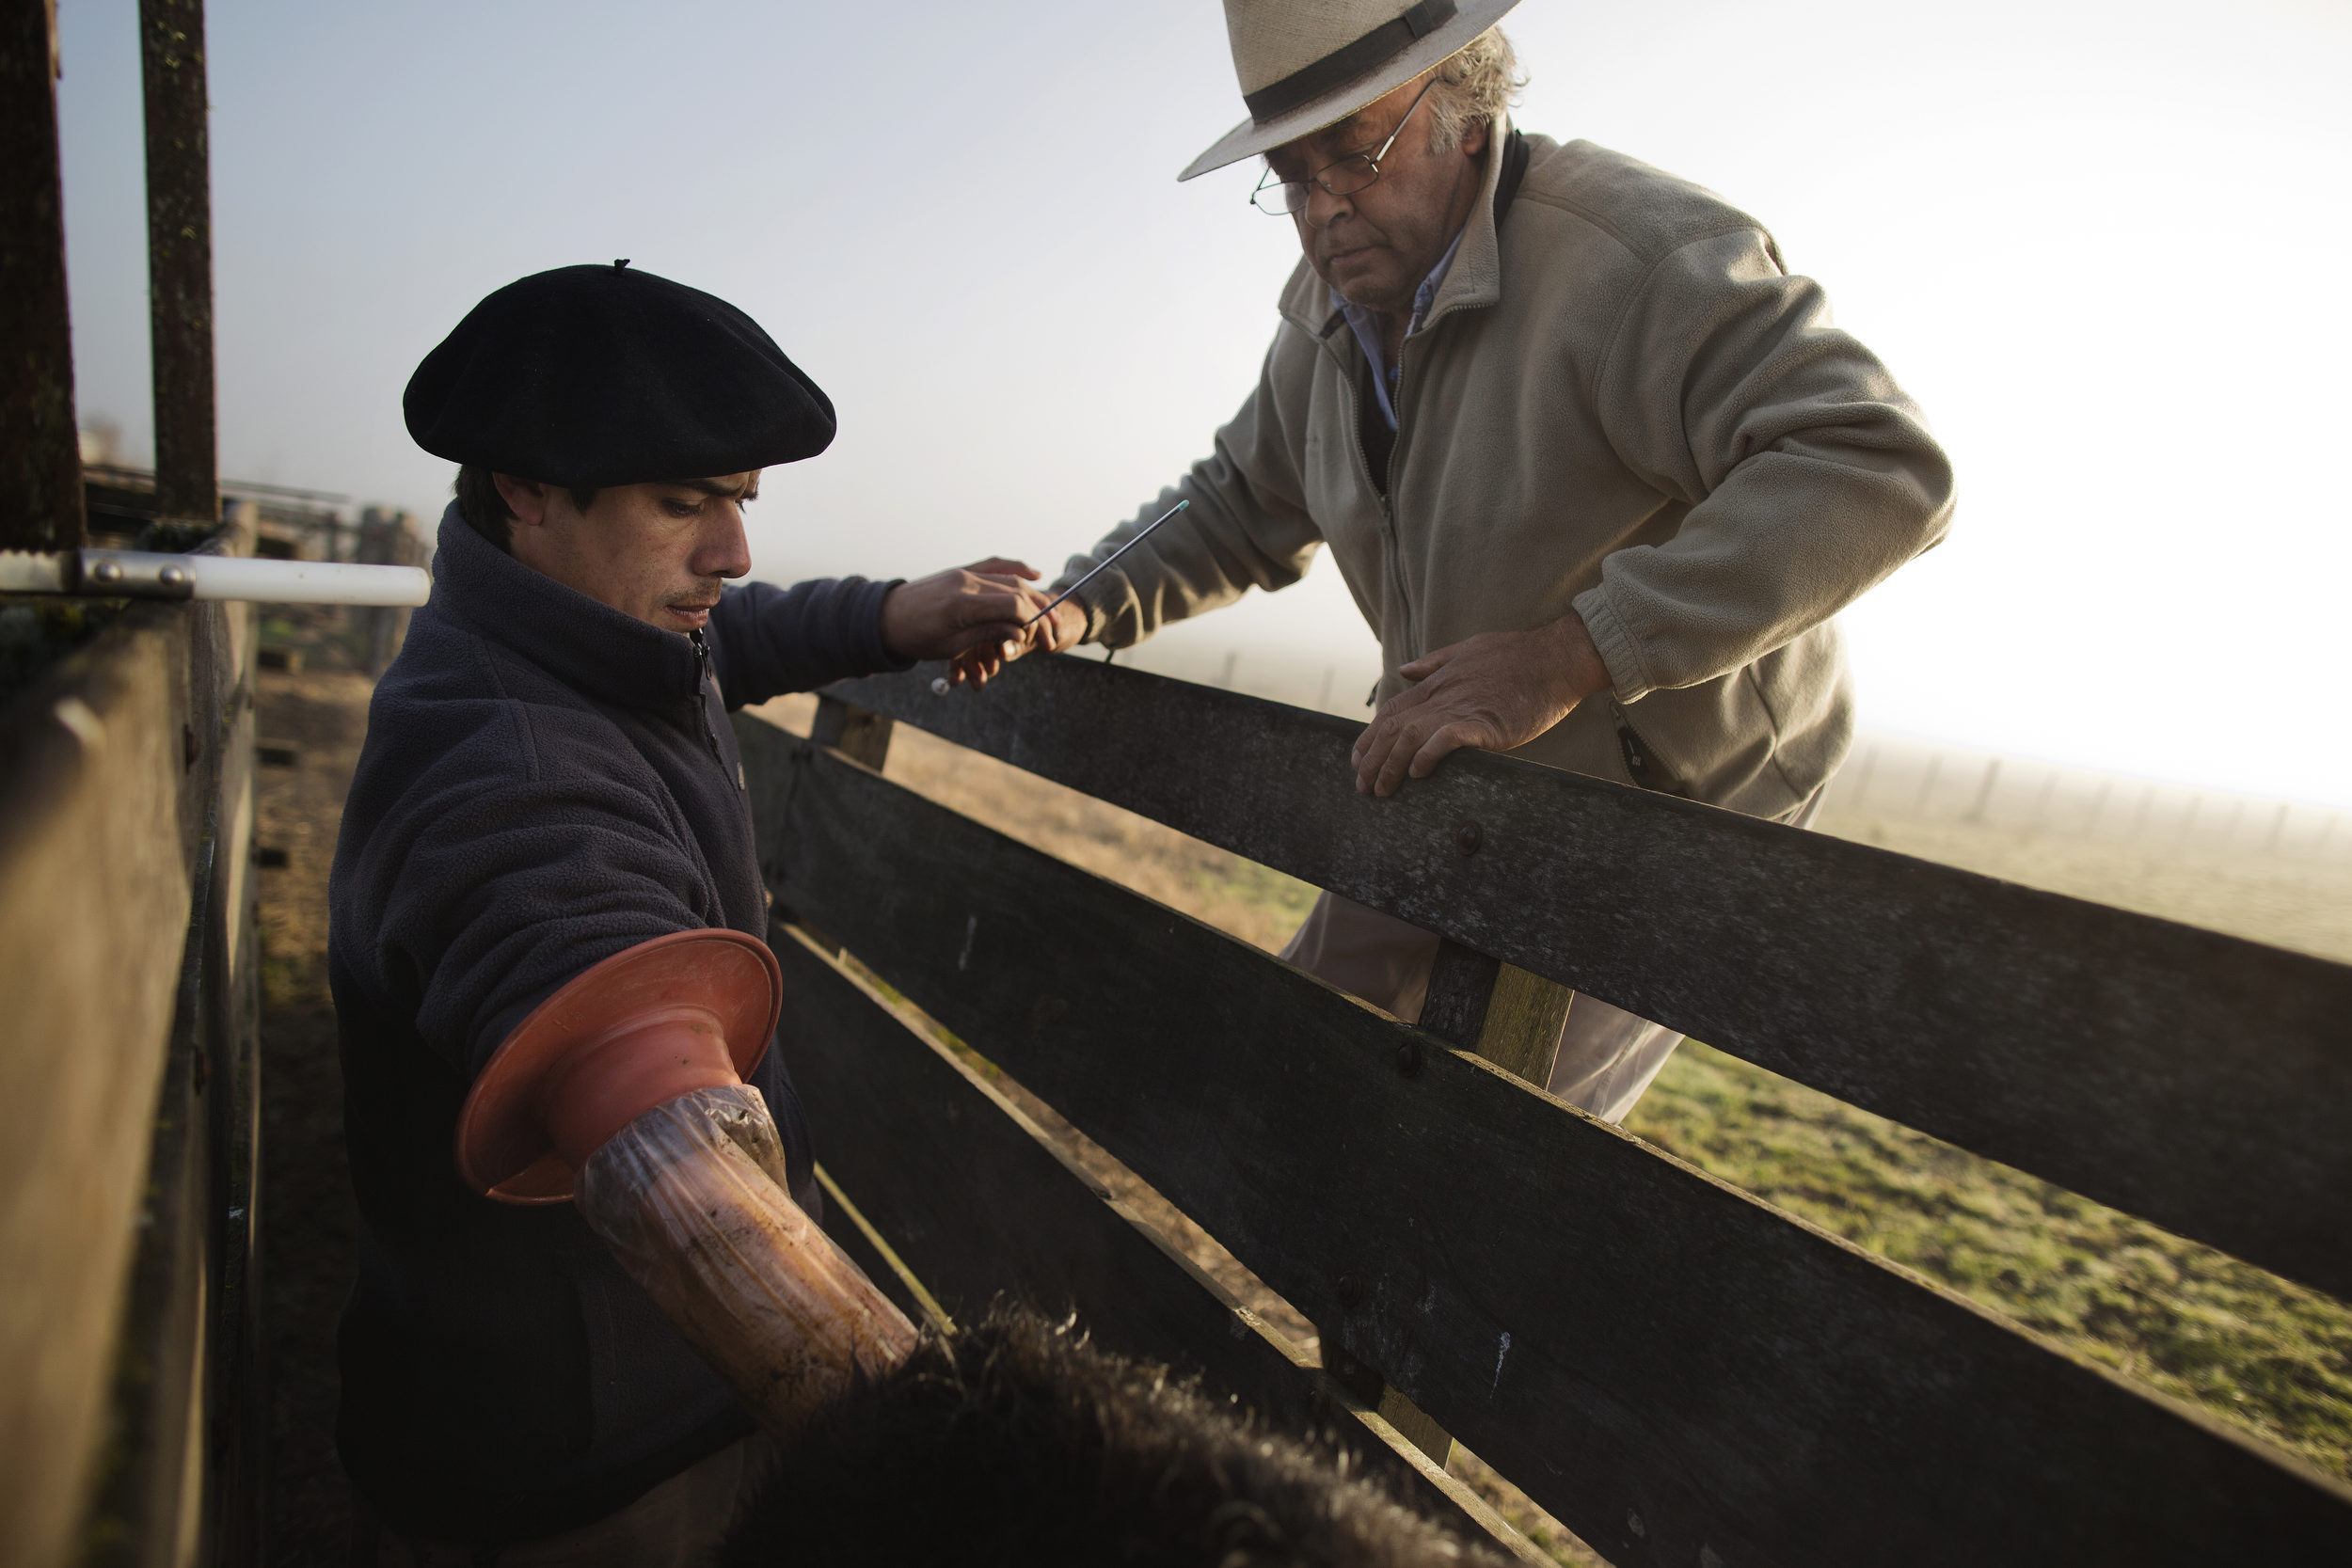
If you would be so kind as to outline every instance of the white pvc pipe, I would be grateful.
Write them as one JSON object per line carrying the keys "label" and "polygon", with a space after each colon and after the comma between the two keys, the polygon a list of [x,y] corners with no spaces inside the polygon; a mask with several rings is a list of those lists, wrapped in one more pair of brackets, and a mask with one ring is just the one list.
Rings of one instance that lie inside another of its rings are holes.
{"label": "white pvc pipe", "polygon": [[190,555],[176,562],[187,569],[193,580],[194,598],[301,604],[372,606],[421,606],[428,600],[431,584],[429,574],[420,567],[234,557]]}

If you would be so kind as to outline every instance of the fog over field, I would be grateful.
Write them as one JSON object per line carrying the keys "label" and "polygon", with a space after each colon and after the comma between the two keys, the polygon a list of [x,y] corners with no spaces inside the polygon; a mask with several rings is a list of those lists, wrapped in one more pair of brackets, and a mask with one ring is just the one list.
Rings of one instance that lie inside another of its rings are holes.
{"label": "fog over field", "polygon": [[[2352,813],[2337,805],[2248,795],[1995,753],[1866,727],[1828,792],[1816,830],[2010,880],[2344,961],[2352,961]],[[1368,637],[1315,647],[1291,643],[1236,644],[1218,637],[1215,619],[1181,625],[1117,658],[1133,667],[1366,721],[1365,697],[1379,673],[1377,652]]]}
{"label": "fog over field", "polygon": [[[438,513],[451,471],[405,439],[398,395],[415,363],[483,293],[528,271],[618,257],[711,290],[749,309],[835,398],[842,435],[822,459],[771,473],[753,522],[758,573],[910,573],[1005,550],[1052,569],[1198,457],[1255,381],[1296,241],[1248,207],[1249,166],[1179,184],[1175,172],[1241,116],[1220,7],[1209,0],[977,6],[910,0],[882,27],[868,9],[748,0],[520,0],[367,7],[220,0],[208,15],[224,472]],[[2335,283],[2351,245],[2352,8],[2317,0],[1991,0],[1963,7],[1822,0],[1797,18],[1729,0],[1629,6],[1524,0],[1506,21],[1530,79],[1517,122],[1557,139],[1588,138],[1702,183],[1757,217],[1924,407],[1956,459],[1962,503],[1950,541],[1864,598],[1847,617],[1867,726],[2094,770],[2352,808],[2352,727],[2342,723],[2342,586],[2352,578],[2352,519],[2344,487],[2352,296]],[[134,462],[149,443],[135,8],[124,0],[61,0],[63,137],[78,391],[85,415],[114,420]],[[1293,590],[1220,611],[1191,643],[1208,670],[1297,664],[1296,701],[1359,690],[1359,616],[1327,563]]]}

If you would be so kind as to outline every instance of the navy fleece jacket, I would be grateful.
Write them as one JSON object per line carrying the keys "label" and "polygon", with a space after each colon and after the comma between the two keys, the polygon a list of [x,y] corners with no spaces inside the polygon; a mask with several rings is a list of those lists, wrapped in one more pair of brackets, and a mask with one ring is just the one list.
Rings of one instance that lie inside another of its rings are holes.
{"label": "navy fleece jacket", "polygon": [[[346,1085],[345,1129],[359,1212],[359,1278],[342,1324],[339,1445],[347,1469],[389,1527],[407,1535],[492,1544],[549,1535],[598,1519],[750,1429],[750,1420],[569,1207],[506,1207],[466,1191],[453,1164],[454,1120],[475,1072],[537,1002],[600,958],[670,931],[727,926],[765,940],[766,906],[728,708],[897,666],[882,643],[879,607],[891,585],[853,578],[727,589],[701,641],[644,624],[560,585],[490,546],[451,508],[441,522],[433,594],[376,690],[330,877],[330,970]],[[754,1076],[784,1134],[796,1196],[816,1208],[810,1144],[784,1064],[771,1049]]]}

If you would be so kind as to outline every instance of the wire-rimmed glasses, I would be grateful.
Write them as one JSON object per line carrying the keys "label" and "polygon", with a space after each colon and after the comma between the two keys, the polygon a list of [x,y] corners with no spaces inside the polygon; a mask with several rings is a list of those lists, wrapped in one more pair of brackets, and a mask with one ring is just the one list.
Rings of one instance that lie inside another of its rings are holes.
{"label": "wire-rimmed glasses", "polygon": [[1415,98],[1391,135],[1375,150],[1340,158],[1298,181],[1279,180],[1270,166],[1251,196],[1251,204],[1268,215],[1290,217],[1304,212],[1315,185],[1334,196],[1347,196],[1367,187],[1380,178],[1380,163],[1434,84],[1434,77]]}

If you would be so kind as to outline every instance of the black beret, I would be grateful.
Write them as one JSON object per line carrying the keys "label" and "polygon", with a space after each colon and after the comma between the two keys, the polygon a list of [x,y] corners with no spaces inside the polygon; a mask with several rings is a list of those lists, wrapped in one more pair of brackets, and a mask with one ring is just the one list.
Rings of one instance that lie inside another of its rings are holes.
{"label": "black beret", "polygon": [[439,457],[544,483],[590,487],[732,474],[807,458],[824,451],[836,431],[833,404],[749,316],[711,294],[619,263],[565,267],[528,277],[488,294],[420,365],[405,389],[404,409],[408,431],[421,447]]}

